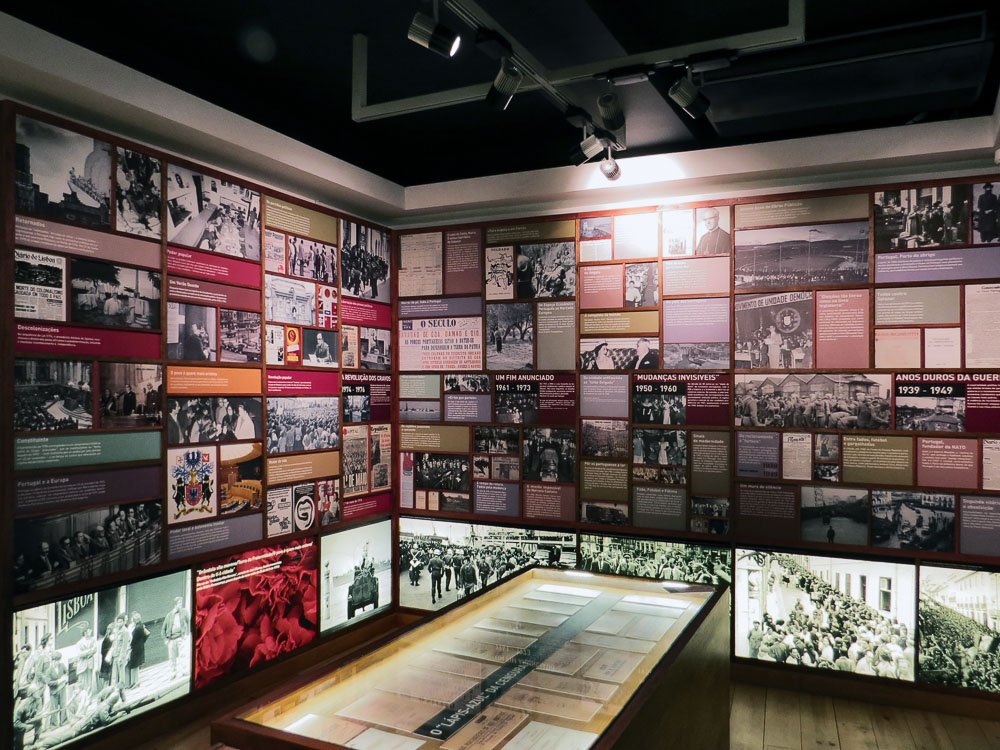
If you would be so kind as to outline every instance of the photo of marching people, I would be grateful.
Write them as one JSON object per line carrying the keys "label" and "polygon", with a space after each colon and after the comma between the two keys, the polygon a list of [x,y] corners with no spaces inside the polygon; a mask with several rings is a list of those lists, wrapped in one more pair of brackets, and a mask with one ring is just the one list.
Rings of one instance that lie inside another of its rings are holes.
{"label": "photo of marching people", "polygon": [[556,482],[569,483],[575,481],[576,473],[576,431],[572,429],[532,428],[524,430],[523,455],[523,478],[527,481]]}
{"label": "photo of marching people", "polygon": [[92,579],[101,578],[161,562],[162,517],[161,502],[155,501],[108,506],[50,516],[18,519],[14,523],[14,590],[16,594]]}
{"label": "photo of marching people", "polygon": [[250,362],[261,362],[261,329],[262,323],[260,313],[223,309],[220,312],[221,350],[221,361]]}
{"label": "photo of marching people", "polygon": [[190,690],[191,632],[190,571],[182,571],[105,590],[79,594],[68,600],[19,611],[13,614],[14,650],[13,691],[13,747],[17,750],[53,750],[187,694]]}
{"label": "photo of marching people", "polygon": [[534,358],[535,306],[530,303],[513,303],[509,304],[486,304],[487,318],[486,336],[487,350],[487,370],[529,370],[533,368]]}
{"label": "photo of marching people", "polygon": [[15,208],[16,212],[41,215],[88,226],[108,226],[110,222],[110,197],[112,178],[112,147],[108,143],[27,117],[18,115],[16,119],[16,173]]}
{"label": "photo of marching people", "polygon": [[581,505],[581,513],[580,520],[589,523],[607,525],[629,525],[629,509],[628,504],[596,501],[584,501]]}
{"label": "photo of marching people", "polygon": [[217,357],[217,308],[173,302],[168,302],[167,349],[167,358],[172,360],[215,361]]}
{"label": "photo of marching people", "polygon": [[490,393],[490,376],[486,374],[444,374],[444,384],[445,392],[450,393],[464,392],[479,393]]}
{"label": "photo of marching people", "polygon": [[997,615],[1000,610],[1000,574],[989,571],[920,565],[920,595],[918,611],[920,654],[918,675],[920,682],[959,688],[969,688],[996,694],[1000,691],[1000,654],[996,647],[1000,640],[1000,626]]}
{"label": "photo of marching people", "polygon": [[572,297],[576,296],[576,251],[574,242],[559,242],[534,245],[521,245],[516,258],[516,298],[520,300],[541,298]]}
{"label": "photo of marching people", "polygon": [[106,327],[160,330],[160,298],[161,274],[150,270],[126,267],[92,260],[73,258],[71,262],[71,304],[70,321],[78,323]]}
{"label": "photo of marching people", "polygon": [[951,494],[920,492],[905,490],[875,490],[872,494],[872,521],[871,542],[873,546],[886,548],[928,550],[952,553],[955,549],[955,497]]}
{"label": "photo of marching people", "polygon": [[855,488],[801,487],[801,508],[800,521],[801,537],[804,541],[851,545],[866,545],[868,541],[869,497],[868,490]]}
{"label": "photo of marching people", "polygon": [[650,424],[673,425],[685,424],[686,418],[686,396],[685,392],[677,393],[633,390],[632,405],[632,422],[638,424]]}
{"label": "photo of marching people", "polygon": [[582,456],[587,457],[597,457],[623,459],[628,457],[628,425],[627,421],[611,420],[582,420]]}
{"label": "photo of marching people", "polygon": [[167,399],[167,431],[168,445],[230,442],[260,439],[262,434],[261,427],[262,404],[260,397],[171,397]]}
{"label": "photo of marching people", "polygon": [[344,428],[343,433],[342,468],[341,478],[343,489],[343,496],[347,497],[367,493],[369,484],[368,426],[361,425]]}
{"label": "photo of marching people", "polygon": [[118,146],[117,151],[117,177],[115,194],[117,209],[114,226],[117,231],[139,236],[159,239],[161,235],[161,164],[160,160],[139,152]]}
{"label": "photo of marching people", "polygon": [[400,561],[400,606],[418,609],[439,609],[535,564],[547,567],[574,568],[576,564],[576,535],[572,532],[484,525],[458,521],[448,521],[402,517],[400,521],[399,543]]}
{"label": "photo of marching people", "polygon": [[118,429],[131,428],[160,427],[163,422],[163,370],[161,365],[137,363],[99,363],[100,376],[98,393],[100,421],[101,427]]}
{"label": "photo of marching people", "polygon": [[632,475],[634,480],[639,481],[666,484],[686,484],[686,470],[688,449],[686,432],[682,430],[633,429]]}
{"label": "photo of marching people", "polygon": [[272,397],[267,399],[268,454],[338,449],[340,442],[339,397]]}
{"label": "photo of marching people", "polygon": [[916,566],[909,564],[737,549],[734,595],[735,653],[739,657],[913,682],[915,669],[914,638],[916,602]]}
{"label": "photo of marching people", "polygon": [[360,327],[360,356],[362,368],[372,370],[389,370],[391,365],[391,331],[387,329]]}
{"label": "photo of marching people", "polygon": [[966,244],[968,240],[972,193],[971,185],[951,185],[875,192],[874,197],[874,246],[876,251],[913,249]]}
{"label": "photo of marching people", "polygon": [[203,175],[175,165],[169,165],[167,184],[167,239],[171,243],[247,260],[260,262],[261,256],[260,194],[224,179],[211,175]]}
{"label": "photo of marching people", "polygon": [[628,537],[619,537],[604,535],[580,534],[580,569],[596,573],[621,575],[697,584],[721,585],[731,583],[731,554],[729,548]]}
{"label": "photo of marching people", "polygon": [[[736,425],[852,430],[857,429],[876,430],[889,428],[891,411],[890,386],[891,376],[886,374],[856,373],[852,374],[817,374],[806,376],[790,375],[782,377],[736,376]],[[823,447],[818,444],[818,453]]]}
{"label": "photo of marching people", "polygon": [[341,237],[342,293],[347,296],[388,304],[390,300],[390,252],[387,234],[370,227],[345,220],[341,222]]}
{"label": "photo of marching people", "polygon": [[506,390],[496,393],[494,399],[495,421],[500,423],[521,424],[535,424],[538,420],[539,396],[537,392],[518,392]]}
{"label": "photo of marching people", "polygon": [[336,331],[321,331],[303,328],[304,358],[303,364],[309,366],[334,368],[338,367],[338,336]]}
{"label": "photo of marching people", "polygon": [[338,284],[337,251],[336,246],[290,235],[287,238],[287,271],[288,275],[309,279],[333,286]]}
{"label": "photo of marching people", "polygon": [[830,286],[867,283],[868,277],[869,227],[866,221],[746,230],[739,231],[736,236],[735,289],[776,289],[806,286]]}
{"label": "photo of marching people", "polygon": [[966,428],[966,402],[964,385],[950,386],[954,390],[959,391],[961,395],[935,396],[904,396],[897,390],[895,402],[895,429],[913,431],[954,432],[964,432]]}
{"label": "photo of marching people", "polygon": [[14,432],[88,430],[94,426],[94,407],[92,387],[92,373],[93,367],[91,362],[41,359],[16,359],[14,363],[15,379],[13,419]]}
{"label": "photo of marching people", "polygon": [[654,263],[625,264],[625,308],[633,308],[656,307],[659,301],[659,285],[658,264]]}
{"label": "photo of marching people", "polygon": [[977,184],[973,186],[974,209],[973,214],[973,243],[978,244],[987,244],[1000,242],[1000,200],[996,186],[991,182]]}
{"label": "photo of marching people", "polygon": [[469,492],[471,474],[469,457],[465,455],[454,455],[418,452],[413,454],[414,458],[414,486],[419,489],[458,491]]}
{"label": "photo of marching people", "polygon": [[813,367],[814,355],[813,320],[813,292],[789,292],[781,294],[737,296],[735,304],[735,369],[800,369]]}
{"label": "photo of marching people", "polygon": [[479,453],[502,454],[518,455],[519,451],[519,432],[517,428],[486,427],[475,427],[474,437],[475,451]]}

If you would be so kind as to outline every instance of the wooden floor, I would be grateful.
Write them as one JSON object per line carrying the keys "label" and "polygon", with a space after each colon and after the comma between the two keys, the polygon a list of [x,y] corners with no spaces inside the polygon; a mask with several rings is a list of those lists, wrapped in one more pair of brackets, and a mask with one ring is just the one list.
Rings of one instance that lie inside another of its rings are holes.
{"label": "wooden floor", "polygon": [[731,691],[730,750],[814,750],[820,748],[851,750],[1000,750],[1000,721],[987,721],[944,714],[928,713],[911,709],[872,704],[744,684],[734,684]]}

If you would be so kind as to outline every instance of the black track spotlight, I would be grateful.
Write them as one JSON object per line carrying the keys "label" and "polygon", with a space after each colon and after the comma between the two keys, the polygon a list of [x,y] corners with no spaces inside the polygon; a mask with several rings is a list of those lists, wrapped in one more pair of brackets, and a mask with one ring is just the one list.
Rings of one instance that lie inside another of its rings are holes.
{"label": "black track spotlight", "polygon": [[705,115],[710,105],[709,101],[694,83],[686,77],[682,77],[673,83],[668,91],[669,97],[687,113],[692,119],[698,119]]}
{"label": "black track spotlight", "polygon": [[452,58],[460,48],[461,36],[440,23],[437,19],[422,12],[417,12],[414,16],[407,34],[409,40],[446,58]]}
{"label": "black track spotlight", "polygon": [[523,76],[511,59],[506,57],[501,60],[500,68],[485,98],[486,103],[500,111],[506,110],[523,80]]}
{"label": "black track spotlight", "polygon": [[625,117],[619,97],[616,93],[613,92],[600,95],[597,100],[597,104],[606,129],[610,131],[619,131],[625,127]]}
{"label": "black track spotlight", "polygon": [[610,181],[615,181],[621,176],[621,170],[620,166],[612,156],[610,147],[608,148],[606,156],[601,162],[600,167],[602,174]]}

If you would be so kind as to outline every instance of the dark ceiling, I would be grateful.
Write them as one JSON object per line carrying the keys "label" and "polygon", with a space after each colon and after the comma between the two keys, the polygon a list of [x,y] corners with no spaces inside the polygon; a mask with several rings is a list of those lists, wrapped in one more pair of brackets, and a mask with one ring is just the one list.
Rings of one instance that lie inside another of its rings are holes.
{"label": "dark ceiling", "polygon": [[[284,0],[181,0],[104,5],[101,13],[92,4],[0,0],[2,11],[404,186],[565,165],[580,136],[550,99],[536,92],[518,94],[506,112],[496,112],[480,101],[358,124],[351,119],[352,34],[369,35],[369,104],[491,81],[498,64],[471,43],[472,32],[444,8],[441,19],[465,36],[457,57],[446,61],[405,39],[412,13],[430,7],[419,0]],[[646,82],[619,88],[628,118],[627,155],[672,152],[814,134],[982,115],[991,112],[998,92],[998,60],[993,39],[1000,7],[994,0],[892,3],[867,0],[807,0],[805,45],[743,55],[727,69],[706,73],[702,89],[712,103],[707,119],[691,121],[665,95],[674,74],[665,69]],[[702,0],[688,3],[616,0],[479,0],[479,5],[542,64],[553,69],[784,25],[787,21],[788,0]],[[597,113],[594,98],[609,86],[596,80],[567,87],[564,91]]]}

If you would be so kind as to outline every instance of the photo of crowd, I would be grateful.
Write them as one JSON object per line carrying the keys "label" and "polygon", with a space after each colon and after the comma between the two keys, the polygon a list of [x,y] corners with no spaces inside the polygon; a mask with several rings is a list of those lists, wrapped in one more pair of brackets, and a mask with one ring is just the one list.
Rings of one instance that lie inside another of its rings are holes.
{"label": "photo of crowd", "polygon": [[910,564],[789,554],[737,548],[734,596],[735,652],[737,657],[907,681],[914,681],[915,663],[914,637],[916,602],[915,566]]}
{"label": "photo of crowd", "polygon": [[966,420],[966,399],[964,393],[964,386],[958,386],[962,395],[952,396],[904,396],[897,394],[895,400],[895,429],[913,431],[952,432],[964,432]]}
{"label": "photo of crowd", "polygon": [[150,270],[126,267],[87,259],[73,258],[71,262],[71,304],[70,321],[78,323],[106,327],[158,330],[160,326],[160,296],[161,274]]}
{"label": "photo of crowd", "polygon": [[444,384],[445,392],[450,393],[464,392],[479,393],[488,393],[490,390],[490,379],[489,375],[483,374],[446,374],[444,377]]}
{"label": "photo of crowd", "polygon": [[356,298],[365,299],[388,304],[390,300],[389,277],[390,270],[389,257],[390,248],[387,234],[371,227],[344,220],[341,224],[341,238],[342,290],[345,295]]}
{"label": "photo of crowd", "polygon": [[117,429],[155,427],[161,426],[164,391],[162,366],[157,364],[127,363],[114,363],[102,362],[99,366],[99,410],[101,427]]}
{"label": "photo of crowd", "polygon": [[337,286],[338,280],[337,253],[337,246],[289,235],[287,239],[287,271],[288,275],[309,279],[333,286]]}
{"label": "photo of crowd", "polygon": [[867,283],[868,276],[869,228],[867,220],[851,222],[745,230],[737,232],[735,252],[735,289],[777,289],[807,286],[830,286]]}
{"label": "photo of crowd", "polygon": [[219,443],[260,439],[262,434],[261,427],[262,404],[260,397],[172,397],[167,399],[167,429],[168,445],[211,443]]}
{"label": "photo of crowd", "polygon": [[582,420],[582,456],[587,457],[597,457],[623,459],[628,457],[628,425],[627,421],[611,420]]}
{"label": "photo of crowd", "polygon": [[905,490],[875,490],[872,494],[872,522],[871,540],[873,546],[886,548],[928,550],[947,552],[953,552],[955,548],[955,497],[951,494],[934,493]]}
{"label": "photo of crowd", "polygon": [[161,164],[160,160],[139,152],[118,146],[117,151],[117,179],[115,192],[117,208],[115,220],[115,230],[133,235],[158,239],[161,237]]}
{"label": "photo of crowd", "polygon": [[495,421],[500,423],[521,424],[534,424],[538,422],[539,397],[537,393],[509,391],[505,390],[497,393],[494,397],[494,403]]}
{"label": "photo of crowd", "polygon": [[368,491],[368,472],[369,468],[368,443],[368,426],[353,426],[344,428],[341,477],[344,497],[362,494]]}
{"label": "photo of crowd", "polygon": [[576,474],[576,435],[574,429],[530,428],[524,430],[523,455],[523,478],[527,481],[558,482],[574,482]]}
{"label": "photo of crowd", "polygon": [[870,373],[851,374],[818,374],[807,376],[790,375],[783,378],[761,378],[757,376],[736,375],[736,426],[765,426],[851,430],[855,429],[874,430],[889,428],[891,412],[890,375]]}
{"label": "photo of crowd", "polygon": [[671,542],[641,538],[586,534],[580,534],[580,569],[593,572],[699,584],[719,585],[731,583],[731,552],[726,548],[677,542]]}
{"label": "photo of crowd", "polygon": [[523,300],[539,298],[572,297],[576,296],[576,251],[574,242],[559,242],[535,245],[521,245],[516,258],[516,299]]}
{"label": "photo of crowd", "polygon": [[876,192],[874,196],[874,234],[876,251],[891,250],[905,250],[921,248],[964,244],[968,243],[972,193],[970,185],[938,186]]}
{"label": "photo of crowd", "polygon": [[517,428],[488,427],[476,427],[474,434],[475,451],[480,453],[503,454],[519,454],[519,432]]}
{"label": "photo of crowd", "polygon": [[813,367],[813,292],[791,292],[782,294],[737,296],[735,306],[735,367],[741,369],[800,369]]}
{"label": "photo of crowd", "polygon": [[161,562],[161,506],[158,501],[122,504],[44,517],[35,517],[15,520],[13,577],[15,594],[113,575]]}
{"label": "photo of crowd", "polygon": [[92,369],[91,362],[38,359],[18,359],[14,361],[15,380],[13,418],[14,432],[42,431],[66,431],[91,429],[94,424],[93,412]]}
{"label": "photo of crowd", "polygon": [[338,449],[340,443],[339,397],[273,397],[267,399],[268,454]]}
{"label": "photo of crowd", "polygon": [[167,214],[168,220],[167,239],[171,243],[251,261],[260,261],[261,254],[260,194],[219,177],[197,173],[175,165],[169,165],[167,184]]}
{"label": "photo of crowd", "polygon": [[673,425],[685,424],[686,418],[686,394],[651,391],[641,391],[633,389],[632,402],[632,422],[638,424],[650,424]]}
{"label": "photo of crowd", "polygon": [[414,486],[420,489],[458,491],[469,491],[471,473],[469,457],[464,455],[454,455],[431,453],[414,453]]}

